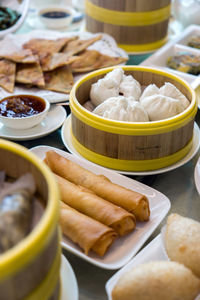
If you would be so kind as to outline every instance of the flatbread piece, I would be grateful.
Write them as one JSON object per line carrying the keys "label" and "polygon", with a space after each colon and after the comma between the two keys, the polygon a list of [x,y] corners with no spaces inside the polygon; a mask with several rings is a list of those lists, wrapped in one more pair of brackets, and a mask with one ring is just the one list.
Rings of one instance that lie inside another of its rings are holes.
{"label": "flatbread piece", "polygon": [[0,53],[0,58],[4,58],[10,60],[14,62],[21,63],[33,63],[37,62],[37,57],[34,55],[33,54],[31,50],[27,49],[22,49],[22,50],[18,52],[14,52],[10,54],[4,54]]}
{"label": "flatbread piece", "polygon": [[50,71],[62,66],[67,65],[68,65],[79,59],[79,57],[77,56],[70,56],[66,53],[45,53],[40,55],[40,61],[41,67],[43,71]]}
{"label": "flatbread piece", "polygon": [[80,59],[76,61],[71,64],[71,68],[72,72],[76,73],[87,72],[97,69],[105,67],[113,66],[127,61],[127,59],[122,57],[113,57],[102,54],[99,52],[95,50],[85,50],[84,52],[79,55],[79,57]]}
{"label": "flatbread piece", "polygon": [[43,53],[56,53],[60,51],[65,45],[74,40],[78,38],[76,37],[71,37],[69,38],[61,38],[54,40],[44,39],[40,38],[32,39],[23,45],[23,48],[25,49],[29,49],[34,53],[32,54],[37,54],[39,55]]}
{"label": "flatbread piece", "polygon": [[74,41],[69,42],[63,49],[62,52],[67,53],[70,55],[74,55],[81,52],[91,45],[92,44],[97,41],[101,39],[102,37],[102,35],[98,35],[94,37],[86,40],[82,40],[78,39]]}
{"label": "flatbread piece", "polygon": [[33,64],[21,64],[23,63],[17,64],[16,78],[16,82],[21,83],[29,84],[31,85],[38,86],[40,87],[45,85],[43,73],[40,65],[38,60],[38,62]]}
{"label": "flatbread piece", "polygon": [[71,71],[69,67],[67,66],[63,66],[52,71],[46,72],[44,72],[45,84],[45,89],[68,94],[70,92],[73,85],[73,76]]}
{"label": "flatbread piece", "polygon": [[12,93],[14,91],[15,77],[16,67],[16,63],[10,61],[5,59],[1,59],[0,62],[0,86],[7,91]]}

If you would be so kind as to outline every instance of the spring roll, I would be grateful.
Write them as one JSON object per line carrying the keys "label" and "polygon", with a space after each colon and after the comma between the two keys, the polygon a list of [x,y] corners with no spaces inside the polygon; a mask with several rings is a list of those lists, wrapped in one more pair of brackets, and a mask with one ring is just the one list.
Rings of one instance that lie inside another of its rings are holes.
{"label": "spring roll", "polygon": [[104,255],[115,239],[117,235],[115,231],[107,226],[79,212],[65,204],[61,202],[60,223],[63,233],[70,239],[75,243],[77,243],[83,250],[86,256],[90,250],[92,250],[99,255],[102,256]]}
{"label": "spring roll", "polygon": [[101,198],[95,194],[80,186],[78,186],[63,178],[55,174],[56,180],[59,186],[61,194],[61,198],[63,202],[64,202],[71,207],[88,216],[114,229],[121,236],[126,234],[134,230],[136,223],[134,215],[128,212],[122,208],[115,205]]}
{"label": "spring roll", "polygon": [[65,158],[53,151],[47,151],[46,154],[46,160],[48,165],[53,172],[62,177],[74,183],[85,187],[91,190],[99,196],[125,209],[134,214],[139,221],[145,221],[149,220],[150,212],[148,200],[146,196],[142,194],[113,183],[107,178],[101,175],[97,175],[75,163]]}

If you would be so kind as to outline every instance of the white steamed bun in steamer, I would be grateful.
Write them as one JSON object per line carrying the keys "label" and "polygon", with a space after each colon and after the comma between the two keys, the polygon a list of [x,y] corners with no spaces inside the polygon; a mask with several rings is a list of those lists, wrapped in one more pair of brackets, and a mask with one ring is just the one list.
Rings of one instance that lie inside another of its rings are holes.
{"label": "white steamed bun in steamer", "polygon": [[141,105],[142,105],[147,112],[149,117],[150,121],[157,121],[162,120],[173,117],[180,113],[184,111],[184,107],[180,102],[180,101],[170,97],[158,94],[146,97],[140,100]]}
{"label": "white steamed bun in steamer", "polygon": [[110,119],[121,121],[130,122],[148,122],[149,120],[147,112],[144,109],[141,104],[137,101],[135,101],[133,97],[129,97],[119,96],[117,97],[112,97],[106,100],[94,109],[93,113],[94,113],[105,118]]}
{"label": "white steamed bun in steamer", "polygon": [[104,78],[98,80],[96,83],[92,84],[90,92],[90,98],[92,103],[96,106],[100,104],[104,101],[111,97],[115,97],[119,96],[119,87],[121,82],[123,78],[124,72],[122,68],[117,68],[107,74]]}
{"label": "white steamed bun in steamer", "polygon": [[168,82],[167,82],[160,88],[158,88],[155,84],[151,84],[145,88],[140,98],[140,102],[148,112],[150,120],[153,121],[161,120],[172,117],[180,113],[186,109],[190,104],[189,100],[172,84]]}
{"label": "white steamed bun in steamer", "polygon": [[129,76],[124,75],[119,87],[119,92],[125,97],[133,97],[138,101],[141,95],[141,88],[140,83],[136,80],[134,79],[132,75],[127,75]]}
{"label": "white steamed bun in steamer", "polygon": [[141,100],[147,97],[159,94],[160,92],[159,88],[154,84],[151,84],[147,86],[144,90],[141,97],[140,96],[140,100]]}
{"label": "white steamed bun in steamer", "polygon": [[132,97],[136,100],[139,101],[139,99],[141,95],[141,88],[140,83],[136,80],[130,75],[126,76],[123,69],[121,68],[117,68],[112,71],[108,73],[107,74],[104,78],[98,80],[96,83],[92,84],[90,92],[90,98],[92,103],[96,106],[100,104],[104,101],[111,97],[116,97],[121,95],[125,97]]}
{"label": "white steamed bun in steamer", "polygon": [[189,269],[182,265],[176,262],[166,261],[154,261],[152,262],[144,263],[122,273],[112,291],[112,299],[115,300],[194,300],[200,291],[200,280]]}
{"label": "white steamed bun in steamer", "polygon": [[168,82],[166,82],[159,90],[161,95],[167,96],[175,99],[180,101],[184,107],[185,110],[190,104],[189,100],[172,84]]}

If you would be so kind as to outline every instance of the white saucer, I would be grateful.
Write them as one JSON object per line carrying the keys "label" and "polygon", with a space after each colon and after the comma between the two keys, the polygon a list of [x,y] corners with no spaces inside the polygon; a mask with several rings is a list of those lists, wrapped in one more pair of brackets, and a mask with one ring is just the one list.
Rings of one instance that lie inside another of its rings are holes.
{"label": "white saucer", "polygon": [[62,255],[62,260],[60,272],[61,278],[61,283],[62,289],[61,296],[61,300],[78,300],[78,287],[76,278],[73,270],[67,259],[66,259],[64,255]]}
{"label": "white saucer", "polygon": [[[119,173],[125,174],[128,175],[135,175],[139,176],[144,175],[151,175],[158,174],[170,171],[182,166],[183,165],[193,158],[194,156],[197,152],[200,146],[200,130],[197,124],[195,122],[194,126],[193,143],[193,144],[191,149],[186,156],[176,163],[164,168],[143,172],[132,172],[117,170],[111,169]],[[86,160],[74,147],[72,144],[71,131],[71,115],[69,115],[65,121],[62,127],[61,132],[61,137],[63,142],[65,146],[71,153],[75,155],[83,158]]]}
{"label": "white saucer", "polygon": [[51,105],[51,107],[45,119],[39,124],[38,125],[28,129],[22,130],[13,129],[6,127],[0,122],[0,137],[3,138],[13,140],[19,140],[19,141],[35,139],[49,134],[57,129],[62,125],[66,118],[66,110],[61,106],[55,105]]}

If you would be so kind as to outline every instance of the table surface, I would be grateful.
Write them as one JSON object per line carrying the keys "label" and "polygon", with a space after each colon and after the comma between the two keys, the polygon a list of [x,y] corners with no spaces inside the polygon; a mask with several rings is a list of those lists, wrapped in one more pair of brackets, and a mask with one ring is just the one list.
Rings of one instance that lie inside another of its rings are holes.
{"label": "table surface", "polygon": [[[200,221],[200,199],[195,186],[194,175],[194,169],[200,154],[199,150],[193,159],[184,165],[174,170],[158,175],[134,177],[133,178],[141,181],[166,195],[171,200],[171,208],[169,213],[175,212],[177,213],[194,219]],[[67,258],[73,269],[77,279],[79,290],[79,300],[100,300],[107,299],[105,288],[105,283],[116,271],[105,270],[92,265],[87,262],[64,250],[63,253]],[[22,145],[28,148],[40,145],[49,145],[67,151],[67,150],[62,142],[60,129],[59,129],[45,137],[29,141],[18,142]],[[155,236],[159,234],[162,226],[166,221],[166,217],[148,240],[144,246],[152,240]],[[20,33],[28,31],[26,24],[19,30]],[[200,127],[200,112],[197,112],[196,121]],[[131,56],[129,64],[133,63],[135,58]],[[67,113],[70,113],[69,108],[67,108]]]}

